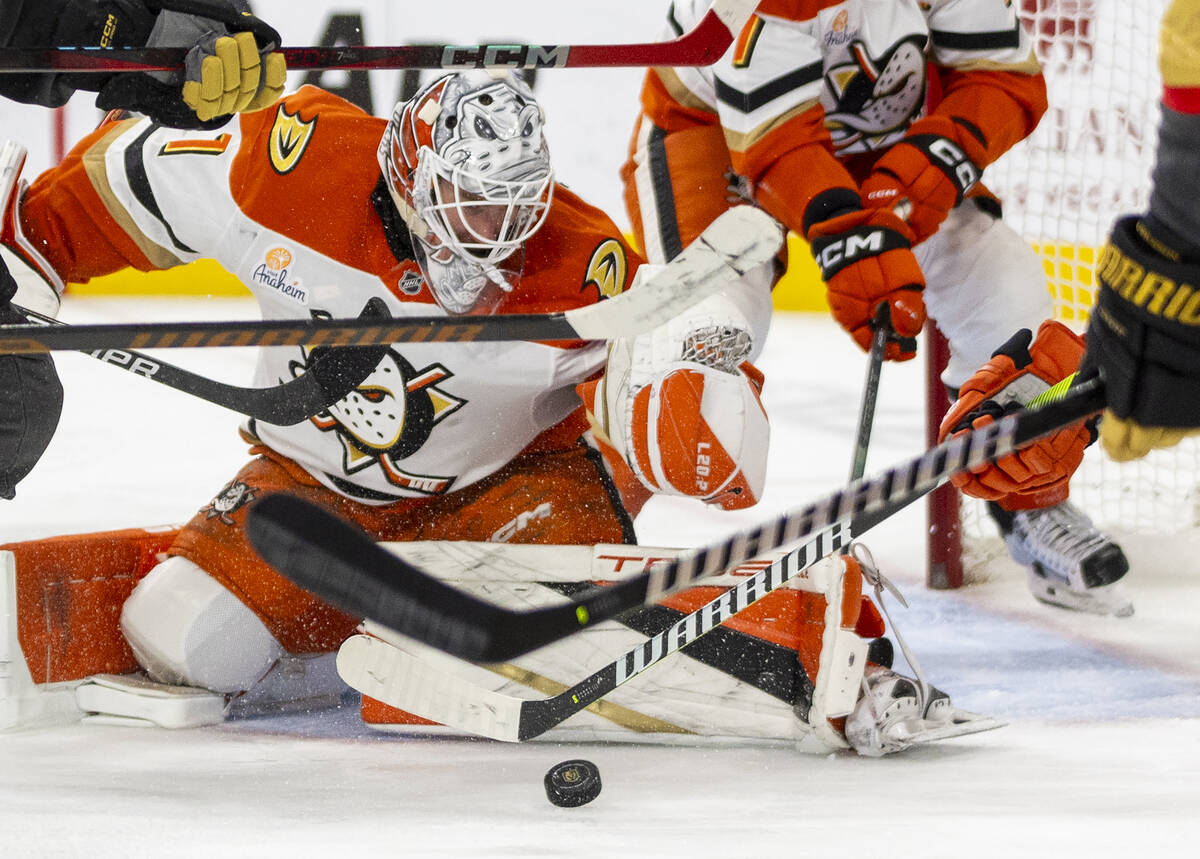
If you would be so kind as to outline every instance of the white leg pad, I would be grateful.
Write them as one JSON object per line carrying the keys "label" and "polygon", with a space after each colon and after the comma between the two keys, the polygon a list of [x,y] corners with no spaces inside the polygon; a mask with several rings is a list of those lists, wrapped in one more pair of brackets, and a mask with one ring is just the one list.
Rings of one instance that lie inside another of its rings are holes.
{"label": "white leg pad", "polygon": [[85,711],[83,722],[127,726],[175,728],[188,728],[220,723],[225,719],[226,696],[205,689],[156,683],[140,675],[96,675],[82,682],[75,691],[76,701],[81,710]]}
{"label": "white leg pad", "polygon": [[224,693],[240,692],[251,688],[285,652],[254,612],[194,563],[176,555],[159,564],[138,583],[123,607],[120,627],[138,662],[153,680],[176,685],[193,686]]}
{"label": "white leg pad", "polygon": [[75,680],[46,684],[34,684],[18,639],[16,592],[16,567],[14,553],[0,550],[0,732],[14,729],[40,727],[77,721],[81,714],[75,703],[74,692]]}

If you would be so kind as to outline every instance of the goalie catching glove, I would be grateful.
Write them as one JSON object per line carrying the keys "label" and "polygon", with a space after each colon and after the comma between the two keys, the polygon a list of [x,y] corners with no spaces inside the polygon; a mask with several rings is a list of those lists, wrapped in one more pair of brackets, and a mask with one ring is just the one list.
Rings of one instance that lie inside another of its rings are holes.
{"label": "goalie catching glove", "polygon": [[[961,389],[959,397],[941,423],[939,440],[986,425],[1023,406],[1074,372],[1083,353],[1083,340],[1060,323],[1048,320],[1040,326],[1035,340],[1028,328],[1015,333]],[[1067,499],[1070,478],[1082,460],[1084,450],[1095,438],[1096,418],[1057,431],[1012,454],[952,477],[953,484],[968,495],[999,503],[1006,510],[1014,511],[1051,506]]]}
{"label": "goalie catching glove", "polygon": [[126,109],[143,113],[159,124],[180,128],[211,128],[224,124],[233,113],[267,108],[282,94],[287,73],[279,33],[252,14],[244,0],[106,0],[95,13],[80,17],[78,25],[63,41],[106,47],[189,47],[183,72],[117,73],[100,86],[96,105],[103,109]]}
{"label": "goalie catching glove", "polygon": [[903,138],[881,157],[861,187],[862,197],[868,206],[890,210],[905,220],[915,236],[914,244],[919,243],[935,233],[948,214],[979,181],[981,174],[979,166],[984,160],[984,144],[969,127],[948,117],[934,115],[914,123]]}
{"label": "goalie catching glove", "polygon": [[[678,318],[638,337],[612,341],[605,375],[578,386],[597,442],[611,468],[632,470],[639,483],[651,492],[694,497],[726,509],[740,509],[757,503],[764,483],[770,425],[759,397],[763,377],[749,361],[769,325],[770,300],[766,267],[745,277],[736,287],[700,302]],[[656,267],[644,265],[638,272],[639,279]]]}

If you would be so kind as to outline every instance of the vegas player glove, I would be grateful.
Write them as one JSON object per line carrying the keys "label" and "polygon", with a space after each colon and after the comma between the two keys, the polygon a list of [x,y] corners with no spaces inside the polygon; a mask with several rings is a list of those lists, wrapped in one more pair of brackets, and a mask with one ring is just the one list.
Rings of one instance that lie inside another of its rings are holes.
{"label": "vegas player glove", "polygon": [[860,186],[865,205],[893,210],[905,220],[915,236],[914,244],[919,243],[935,233],[950,211],[978,181],[981,175],[980,165],[984,156],[984,144],[972,129],[947,117],[934,115],[915,122],[903,138],[891,147],[876,163],[873,171]]}
{"label": "vegas player glove", "polygon": [[[51,356],[47,353],[27,355],[0,355],[0,498],[11,499],[15,496],[15,485],[32,470],[52,438],[57,427],[63,400],[63,391]],[[0,260],[0,326],[7,324],[28,324],[29,320],[13,309],[10,300],[17,290],[17,285],[4,263]]]}
{"label": "vegas player glove", "polygon": [[1172,446],[1185,437],[1200,432],[1200,291],[1200,265],[1186,261],[1163,238],[1163,228],[1152,234],[1149,220],[1131,216],[1117,220],[1097,267],[1099,291],[1088,328],[1085,366],[1098,368],[1105,382],[1108,407],[1101,425],[1101,442],[1111,457],[1118,461],[1136,460],[1155,448]]}
{"label": "vegas player glove", "polygon": [[150,47],[190,47],[183,72],[160,72],[115,75],[98,90],[97,105],[103,109],[126,109],[144,113],[156,122],[178,128],[213,128],[225,123],[233,113],[267,108],[283,93],[287,64],[278,49],[281,42],[278,32],[249,12],[244,0],[108,0],[104,4],[121,23],[112,45],[144,44]]}
{"label": "vegas player glove", "polygon": [[922,294],[925,283],[920,267],[911,250],[913,234],[897,215],[887,209],[861,209],[842,213],[808,228],[808,240],[827,288],[827,295],[834,318],[847,330],[864,350],[869,350],[872,337],[871,323],[881,302],[889,306],[892,329],[900,340],[887,343],[885,358],[889,360],[908,360],[915,356],[915,338],[924,326],[926,315]]}
{"label": "vegas player glove", "polygon": [[[1029,329],[1020,329],[960,390],[959,397],[942,421],[938,440],[979,427],[1020,408],[1053,385],[1074,373],[1084,350],[1083,339],[1058,322],[1050,320],[1039,326],[1036,341]],[[966,494],[998,503],[1009,511],[1051,506],[1067,499],[1070,479],[1082,460],[1085,448],[1095,439],[1095,418],[1057,431],[1012,454],[952,477],[953,484]]]}

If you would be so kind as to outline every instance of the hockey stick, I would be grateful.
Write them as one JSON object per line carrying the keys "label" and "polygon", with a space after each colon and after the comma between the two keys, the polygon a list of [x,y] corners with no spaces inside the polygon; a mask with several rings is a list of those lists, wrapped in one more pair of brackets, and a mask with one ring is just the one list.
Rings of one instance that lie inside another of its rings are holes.
{"label": "hockey stick", "polygon": [[632,289],[597,303],[557,313],[484,316],[436,316],[393,318],[374,322],[357,319],[293,319],[226,322],[95,324],[47,328],[39,325],[17,325],[0,327],[0,354],[34,353],[50,350],[71,350],[222,347],[235,346],[371,346],[396,343],[432,342],[598,340],[634,336],[669,320],[685,308],[731,284],[744,273],[772,259],[783,243],[783,229],[771,216],[751,206],[739,206],[722,213],[680,255]]}
{"label": "hockey stick", "polygon": [[892,333],[889,306],[884,302],[877,310],[873,326],[873,337],[869,354],[868,369],[864,385],[857,426],[854,454],[849,478],[851,482],[860,479],[864,474],[868,448],[872,430],[882,367],[887,343]]}
{"label": "hockey stick", "polygon": [[[99,349],[84,353],[103,362],[263,422],[281,426],[293,425],[321,412],[348,395],[377,367],[387,350],[384,345],[366,348],[345,348],[332,350],[313,361],[301,376],[275,386],[259,388],[235,386],[206,377],[133,350]],[[43,325],[64,325],[51,317],[14,305],[15,310]],[[368,304],[369,315],[378,316],[386,308],[381,300],[373,298]]]}
{"label": "hockey stick", "polygon": [[[759,0],[716,0],[693,29],[670,41],[629,44],[559,45],[516,44],[305,47],[281,47],[289,70],[469,69],[474,68],[545,68],[707,66],[716,62],[732,43]],[[64,71],[74,73],[175,71],[183,69],[187,48],[0,48],[0,73]]]}
{"label": "hockey stick", "polygon": [[833,524],[804,543],[615,660],[559,694],[532,700],[493,691],[431,666],[424,661],[369,635],[355,635],[343,644],[337,656],[338,674],[353,688],[373,698],[444,725],[499,740],[517,742],[535,738],[579,712],[675,652],[687,646],[851,540],[886,516]]}
{"label": "hockey stick", "polygon": [[435,648],[473,662],[504,662],[634,607],[652,603],[702,577],[718,573],[759,554],[803,538],[835,522],[874,515],[912,502],[957,472],[1003,456],[1041,436],[1100,411],[1105,406],[1102,382],[1096,380],[1073,387],[1066,395],[1034,411],[1019,411],[987,426],[954,437],[893,469],[858,481],[813,504],[786,512],[758,527],[683,554],[634,577],[583,595],[563,605],[527,610],[509,610],[453,588],[387,552],[356,526],[318,507],[287,495],[267,496],[248,510],[247,539],[265,560],[290,579],[352,615],[369,618]]}

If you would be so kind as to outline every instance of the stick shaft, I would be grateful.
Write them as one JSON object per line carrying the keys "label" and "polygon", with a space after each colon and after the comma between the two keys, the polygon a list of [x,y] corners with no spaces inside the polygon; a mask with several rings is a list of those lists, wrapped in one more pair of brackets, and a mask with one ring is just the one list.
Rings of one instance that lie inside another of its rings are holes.
{"label": "stick shaft", "polygon": [[[387,46],[310,46],[281,48],[289,70],[341,70],[523,68],[575,68],[675,66],[707,66],[716,62],[732,42],[734,35],[750,16],[757,0],[717,0],[694,29],[673,40],[628,44],[543,45],[533,44],[491,44],[469,45],[439,44]],[[182,70],[186,48],[0,48],[0,73],[42,72],[101,73],[161,71]]]}

